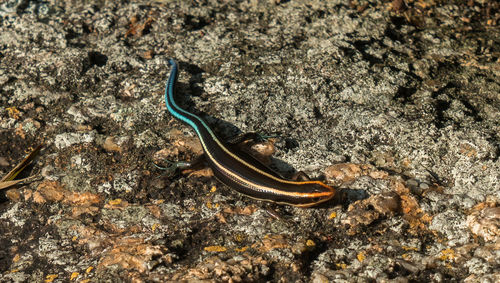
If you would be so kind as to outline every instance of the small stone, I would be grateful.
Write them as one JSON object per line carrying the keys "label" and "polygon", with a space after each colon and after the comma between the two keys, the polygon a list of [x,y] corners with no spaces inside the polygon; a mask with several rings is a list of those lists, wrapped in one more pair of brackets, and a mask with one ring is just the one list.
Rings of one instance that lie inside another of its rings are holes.
{"label": "small stone", "polygon": [[10,165],[6,158],[4,157],[0,157],[0,166],[7,167]]}
{"label": "small stone", "polygon": [[103,145],[103,147],[106,151],[111,152],[121,152],[122,150],[122,149],[116,142],[114,137],[110,136],[111,137],[107,137]]}
{"label": "small stone", "polygon": [[11,190],[7,190],[5,194],[8,199],[14,202],[19,202],[21,199],[21,195],[18,189],[9,189]]}
{"label": "small stone", "polygon": [[486,207],[479,211],[474,212],[467,217],[467,224],[473,233],[484,238],[484,240],[489,241],[494,241],[499,239],[500,233],[500,207]]}

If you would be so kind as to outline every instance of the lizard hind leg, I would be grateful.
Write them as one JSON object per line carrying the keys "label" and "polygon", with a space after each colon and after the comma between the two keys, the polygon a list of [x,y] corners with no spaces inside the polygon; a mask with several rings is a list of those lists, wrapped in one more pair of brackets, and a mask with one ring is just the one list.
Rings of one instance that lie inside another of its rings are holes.
{"label": "lizard hind leg", "polygon": [[227,140],[226,143],[230,145],[239,145],[251,142],[252,144],[265,142],[267,139],[272,138],[276,138],[280,136],[278,135],[263,135],[259,133],[253,132],[249,132],[245,133],[239,134]]}
{"label": "lizard hind leg", "polygon": [[202,155],[193,160],[194,161],[173,161],[165,159],[164,162],[167,165],[164,167],[160,166],[154,163],[152,164],[158,169],[166,171],[167,175],[172,175],[179,171],[183,170],[192,169],[196,169],[200,167],[205,163],[205,157],[206,156]]}

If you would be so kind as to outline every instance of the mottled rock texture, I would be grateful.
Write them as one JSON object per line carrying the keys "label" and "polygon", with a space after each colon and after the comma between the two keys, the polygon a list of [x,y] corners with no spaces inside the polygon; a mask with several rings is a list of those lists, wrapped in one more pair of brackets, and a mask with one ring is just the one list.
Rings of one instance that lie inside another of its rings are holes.
{"label": "mottled rock texture", "polygon": [[[275,0],[221,1],[4,1],[0,5],[0,176],[8,173],[37,143],[45,146],[35,164],[23,173],[40,176],[33,183],[0,192],[0,282],[117,282],[125,280],[140,282],[194,279],[229,281],[354,282],[499,281],[500,235],[500,59],[499,3],[491,0],[451,1],[279,1]],[[184,108],[200,115],[223,138],[250,131],[279,136],[273,140],[276,152],[270,166],[287,176],[299,169],[338,187],[336,199],[317,208],[303,209],[264,203],[240,195],[216,181],[209,170],[192,170],[172,177],[153,166],[164,159],[193,160],[201,151],[193,131],[166,114],[163,94],[171,57],[180,62],[178,101]]]}

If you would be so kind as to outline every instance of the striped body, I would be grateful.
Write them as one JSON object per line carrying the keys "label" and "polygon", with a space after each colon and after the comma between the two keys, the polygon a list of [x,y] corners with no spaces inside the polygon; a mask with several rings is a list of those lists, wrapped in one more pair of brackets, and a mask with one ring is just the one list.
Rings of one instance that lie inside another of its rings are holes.
{"label": "striped body", "polygon": [[178,65],[172,58],[168,61],[172,66],[170,76],[166,84],[165,96],[166,104],[169,113],[179,120],[191,126],[195,131],[201,143],[208,162],[215,175],[220,181],[241,193],[250,197],[261,200],[303,207],[309,207],[326,201],[332,198],[336,191],[331,187],[319,181],[293,181],[284,179],[262,164],[257,164],[249,161],[247,157],[238,156],[232,152],[219,140],[215,134],[201,118],[179,107],[174,100],[174,91],[178,73]]}

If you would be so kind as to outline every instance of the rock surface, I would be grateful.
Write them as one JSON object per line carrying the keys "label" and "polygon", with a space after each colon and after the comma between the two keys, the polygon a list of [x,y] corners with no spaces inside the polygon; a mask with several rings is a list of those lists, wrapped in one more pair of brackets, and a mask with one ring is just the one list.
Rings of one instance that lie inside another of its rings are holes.
{"label": "rock surface", "polygon": [[[202,279],[228,281],[343,282],[500,281],[500,226],[500,5],[495,1],[355,1],[251,1],[7,1],[0,3],[0,177],[6,173],[33,147],[42,142],[45,146],[35,165],[24,174],[39,174],[38,182],[0,192],[0,282],[56,282],[151,281]],[[193,131],[167,115],[163,96],[169,58],[176,58],[180,64],[178,99],[183,107],[200,115],[224,138],[249,131],[278,135],[272,167],[286,175],[296,169],[324,179],[339,188],[336,198],[318,208],[303,209],[264,203],[239,195],[216,181],[209,170],[197,170],[170,177],[152,164],[166,158],[174,160],[194,159],[201,151]]]}

